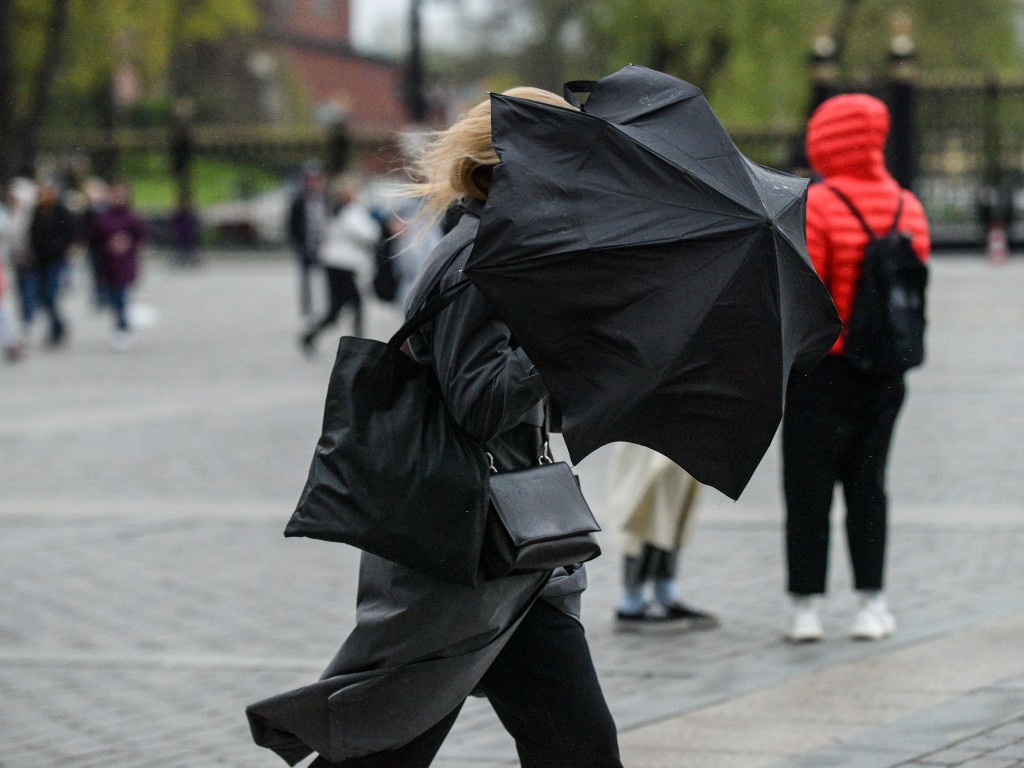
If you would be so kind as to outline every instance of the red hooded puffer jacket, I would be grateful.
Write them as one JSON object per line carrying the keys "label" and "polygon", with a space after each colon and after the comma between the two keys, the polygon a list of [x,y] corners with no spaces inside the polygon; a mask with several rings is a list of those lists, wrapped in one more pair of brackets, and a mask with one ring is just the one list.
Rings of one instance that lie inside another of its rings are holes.
{"label": "red hooded puffer jacket", "polygon": [[[884,234],[892,225],[899,199],[900,187],[886,169],[883,150],[890,126],[889,112],[883,102],[867,94],[846,94],[827,99],[815,110],[808,124],[807,152],[813,166],[825,183],[812,185],[808,192],[806,219],[807,246],[812,262],[831,294],[844,325],[844,330],[829,354],[841,354],[857,286],[862,270],[863,251],[868,242],[868,237],[857,220],[838,197],[826,185],[838,188],[851,200],[877,234]],[[900,229],[911,234],[914,250],[923,261],[927,261],[931,248],[928,226],[922,205],[911,192],[904,190]]]}

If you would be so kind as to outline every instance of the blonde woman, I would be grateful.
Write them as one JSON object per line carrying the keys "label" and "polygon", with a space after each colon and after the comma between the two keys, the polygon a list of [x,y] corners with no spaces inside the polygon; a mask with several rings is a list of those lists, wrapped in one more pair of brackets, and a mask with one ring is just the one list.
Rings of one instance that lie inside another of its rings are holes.
{"label": "blonde woman", "polygon": [[[524,768],[620,767],[615,727],[599,685],[579,616],[580,596],[587,582],[582,566],[486,581],[474,589],[442,581],[368,554],[363,554],[359,579],[357,625],[318,683],[254,704],[247,710],[254,738],[292,764],[317,751],[312,767],[429,766],[469,695],[485,695],[514,740]],[[500,471],[533,465],[539,453],[547,393],[532,364],[481,294],[472,288],[408,340],[410,356],[434,369],[453,418],[492,454]],[[419,160],[413,193],[426,199],[427,216],[436,218],[458,201],[466,208],[455,228],[438,244],[409,297],[407,315],[458,280],[471,251],[497,159],[491,140],[490,103],[485,100],[432,142]],[[536,88],[517,88],[505,93],[571,109],[559,96]]]}

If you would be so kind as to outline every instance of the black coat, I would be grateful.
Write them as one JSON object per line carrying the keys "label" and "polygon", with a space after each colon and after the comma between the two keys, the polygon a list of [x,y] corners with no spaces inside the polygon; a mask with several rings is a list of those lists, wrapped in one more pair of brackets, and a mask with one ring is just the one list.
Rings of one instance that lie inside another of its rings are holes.
{"label": "black coat", "polygon": [[[301,190],[292,200],[289,208],[287,220],[287,231],[289,240],[299,256],[307,260],[315,261],[317,256],[316,251],[319,244],[320,232],[314,233],[309,232],[307,208],[309,203],[310,195]],[[325,206],[324,214],[325,220],[324,225],[329,214]]]}
{"label": "black coat", "polygon": [[[361,559],[356,626],[318,682],[262,701],[247,708],[254,740],[294,764],[315,750],[332,762],[396,748],[418,736],[455,709],[474,689],[538,596],[577,619],[586,577],[582,567],[545,574],[529,574],[488,581],[474,588],[443,581],[365,553]],[[472,288],[409,340],[415,358],[434,367],[453,417],[492,453],[500,469],[520,468],[536,463],[545,390],[531,363],[481,295]],[[410,296],[408,316],[439,291],[458,280],[477,232],[479,206],[473,203],[456,228],[443,239]]]}
{"label": "black coat", "polygon": [[30,226],[29,239],[33,259],[32,264],[35,269],[44,269],[55,264],[62,264],[65,260],[68,249],[75,238],[77,230],[75,218],[63,204],[58,202],[51,205],[36,207]]}

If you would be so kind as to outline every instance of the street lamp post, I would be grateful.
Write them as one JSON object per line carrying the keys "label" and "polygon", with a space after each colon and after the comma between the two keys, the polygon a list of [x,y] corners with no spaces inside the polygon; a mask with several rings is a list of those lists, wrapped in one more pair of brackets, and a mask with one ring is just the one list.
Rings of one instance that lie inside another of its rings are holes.
{"label": "street lamp post", "polygon": [[914,60],[916,56],[916,45],[911,33],[911,16],[902,10],[893,16],[893,33],[890,43],[889,63],[892,161],[891,171],[895,179],[904,187],[911,188],[916,177],[916,156],[914,116]]}
{"label": "street lamp post", "polygon": [[175,101],[173,107],[173,120],[169,143],[170,164],[176,185],[178,204],[183,206],[191,197],[192,192],[191,177],[191,170],[194,151],[194,141],[191,128],[191,121],[195,111],[195,103],[191,96],[180,96]]}
{"label": "street lamp post", "polygon": [[410,0],[409,23],[410,45],[405,85],[406,97],[410,118],[417,123],[425,122],[427,114],[427,102],[425,94],[425,84],[422,41],[422,0]]}

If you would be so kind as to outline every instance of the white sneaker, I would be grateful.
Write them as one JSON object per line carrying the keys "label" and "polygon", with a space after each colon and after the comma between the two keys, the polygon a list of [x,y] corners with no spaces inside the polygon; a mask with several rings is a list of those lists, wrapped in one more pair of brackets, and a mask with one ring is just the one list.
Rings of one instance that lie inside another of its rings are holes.
{"label": "white sneaker", "polygon": [[879,640],[894,634],[896,630],[895,618],[888,608],[885,597],[880,593],[865,593],[861,599],[861,606],[855,618],[849,634],[853,639],[862,640]]}
{"label": "white sneaker", "polygon": [[824,633],[818,610],[818,596],[800,596],[793,598],[793,614],[791,627],[786,636],[787,640],[793,643],[805,643],[818,642],[824,639]]}

